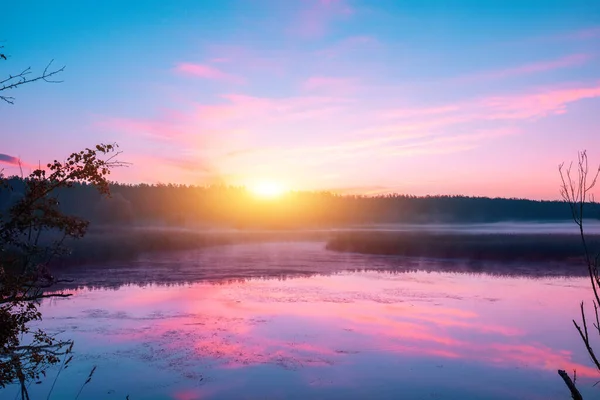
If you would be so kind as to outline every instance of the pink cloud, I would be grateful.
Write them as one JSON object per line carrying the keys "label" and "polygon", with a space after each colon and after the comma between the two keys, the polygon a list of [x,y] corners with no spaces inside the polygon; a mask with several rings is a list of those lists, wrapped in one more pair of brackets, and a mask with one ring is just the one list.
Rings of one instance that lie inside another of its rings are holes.
{"label": "pink cloud", "polygon": [[323,76],[314,76],[307,79],[302,85],[303,89],[309,91],[321,91],[338,94],[348,94],[354,91],[357,86],[356,80],[352,78],[331,77]]}
{"label": "pink cloud", "polygon": [[204,64],[180,63],[174,68],[177,72],[211,80],[216,80],[236,84],[241,84],[245,82],[245,79],[237,75],[230,74],[222,71],[214,67]]}
{"label": "pink cloud", "polygon": [[389,111],[384,111],[382,114],[383,117],[394,118],[402,118],[422,116],[429,116],[434,115],[445,114],[458,111],[461,108],[457,105],[446,105],[448,106],[430,107],[426,108],[406,109],[401,109]]}
{"label": "pink cloud", "polygon": [[[467,122],[489,120],[521,120],[565,113],[567,105],[581,100],[600,97],[600,83],[591,85],[568,88],[552,88],[540,90],[536,92],[502,96],[493,96],[465,102],[434,107],[389,110],[381,111],[379,115],[383,118],[389,118],[403,120],[416,120],[422,122],[416,126],[420,129],[425,127],[444,126]],[[419,117],[440,115],[438,118],[423,120]],[[404,126],[410,126],[406,122]]]}
{"label": "pink cloud", "polygon": [[[154,151],[151,155],[137,154],[128,154],[126,159],[136,167],[142,168],[131,168],[115,170],[114,175],[120,179],[125,179],[132,182],[160,183],[209,185],[214,184],[224,184],[230,176],[223,174],[216,168],[210,155],[187,153],[179,151],[165,150],[161,152]],[[131,173],[135,173],[135,177],[130,176]]]}
{"label": "pink cloud", "polygon": [[[187,155],[180,160],[155,160],[153,164],[162,163],[179,182],[188,179],[195,182],[210,173],[199,174],[205,164],[220,172],[219,177],[233,184],[247,184],[250,177],[266,174],[280,174],[298,188],[315,185],[309,177],[313,171],[326,165],[334,166],[352,159],[379,157],[397,158],[462,152],[476,148],[492,141],[503,141],[505,137],[525,132],[517,126],[521,122],[565,113],[572,104],[582,100],[600,98],[600,83],[584,84],[568,87],[552,87],[513,94],[476,98],[459,102],[431,103],[421,107],[406,106],[383,108],[382,103],[356,100],[337,93],[321,93],[316,91],[334,91],[349,83],[345,78],[314,76],[301,83],[305,90],[312,89],[309,95],[282,97],[255,96],[243,93],[231,93],[218,96],[214,101],[187,104],[185,112],[160,112],[157,117],[137,119],[109,118],[103,121],[103,128],[109,127],[120,132],[144,136],[151,141],[167,142],[172,150]],[[198,164],[189,150],[202,155],[202,163]],[[277,171],[266,170],[269,165],[277,165]],[[393,100],[385,99],[385,104],[394,104]],[[321,183],[330,188],[331,181]],[[356,186],[343,182],[341,186]],[[376,187],[382,182],[371,182]],[[395,186],[392,181],[385,186]]]}
{"label": "pink cloud", "polygon": [[553,60],[537,62],[524,65],[512,68],[475,74],[455,79],[455,81],[464,83],[479,80],[487,80],[500,79],[504,78],[554,70],[578,66],[582,65],[592,58],[589,54],[573,54]]}
{"label": "pink cloud", "polygon": [[310,7],[300,12],[297,20],[291,30],[293,34],[306,38],[314,38],[323,36],[328,30],[330,25],[336,20],[352,15],[354,10],[342,0],[312,0]]}
{"label": "pink cloud", "polygon": [[283,148],[279,147],[263,148],[260,158],[264,160],[269,159],[278,164],[286,162],[291,163],[301,163],[305,166],[314,166],[333,163],[343,160],[373,157],[392,157],[401,156],[406,157],[422,155],[445,154],[460,152],[476,148],[486,141],[520,133],[522,132],[515,128],[481,129],[462,134],[449,134],[443,131],[421,132],[406,134],[400,130],[396,133],[384,135],[375,134],[373,138],[366,139],[338,141],[329,144],[297,146],[293,148]]}
{"label": "pink cloud", "polygon": [[396,145],[394,146],[390,145],[384,148],[380,153],[392,156],[410,156],[440,154],[446,154],[465,151],[477,148],[483,142],[492,139],[519,134],[522,131],[512,128],[506,128],[502,129],[495,129],[475,131],[467,134],[451,135],[441,135],[423,139],[412,143]]}
{"label": "pink cloud", "polygon": [[216,105],[200,105],[197,109],[200,116],[208,122],[215,124],[229,124],[241,122],[248,128],[261,124],[270,124],[281,123],[326,116],[351,102],[343,97],[327,96],[302,96],[278,98],[259,97],[240,94],[228,94],[220,96],[228,103]]}
{"label": "pink cloud", "polygon": [[173,122],[175,121],[167,118],[162,118],[158,120],[150,120],[127,118],[108,117],[101,120],[96,123],[97,127],[113,130],[118,132],[142,136],[146,136],[153,139],[168,140],[172,140],[181,136],[184,132]]}
{"label": "pink cloud", "polygon": [[193,142],[201,140],[204,146],[221,141],[231,142],[232,136],[242,135],[246,132],[255,132],[270,127],[271,129],[301,120],[322,119],[348,106],[352,101],[342,97],[330,96],[302,96],[277,98],[261,97],[233,93],[219,96],[225,102],[209,104],[190,104],[190,112],[173,112],[163,111],[157,117],[136,119],[132,118],[107,117],[97,122],[96,126],[103,129],[109,129],[122,133],[145,136],[150,139],[167,141],[188,146]]}
{"label": "pink cloud", "polygon": [[[342,141],[330,146],[296,148],[295,152],[300,154],[313,153],[328,153],[328,161],[363,155],[403,155],[442,154],[469,150],[488,140],[519,134],[521,130],[511,125],[518,121],[541,118],[551,115],[559,115],[565,113],[568,105],[581,100],[600,97],[600,84],[563,89],[549,89],[531,93],[483,98],[465,102],[434,107],[377,111],[370,127],[354,131],[359,135],[368,138]],[[463,131],[465,124],[483,124],[491,121],[501,121],[510,125],[483,129],[470,129],[464,133],[452,133]],[[394,119],[394,123],[379,123],[387,119]]]}
{"label": "pink cloud", "polygon": [[484,118],[491,119],[523,119],[536,118],[565,113],[567,105],[580,100],[600,97],[600,84],[588,87],[580,87],[565,89],[552,89],[541,91],[537,93],[509,96],[492,97],[482,100],[479,104],[480,110],[487,110],[488,114]]}
{"label": "pink cloud", "polygon": [[165,165],[169,165],[187,172],[205,174],[213,174],[213,168],[210,163],[197,157],[188,157],[183,156],[176,157],[168,156],[166,157],[162,157],[157,159],[158,163]]}
{"label": "pink cloud", "polygon": [[574,54],[573,55],[569,55],[556,60],[534,63],[503,71],[503,75],[515,75],[531,73],[557,69],[581,65],[583,64],[592,58],[589,54]]}
{"label": "pink cloud", "polygon": [[217,57],[210,60],[211,63],[228,63],[232,60],[226,57]]}
{"label": "pink cloud", "polygon": [[375,38],[371,36],[361,35],[346,38],[333,45],[315,52],[319,57],[333,58],[361,49],[370,48],[368,47],[375,48],[381,47],[381,43]]}
{"label": "pink cloud", "polygon": [[228,44],[227,45],[219,44],[209,45],[208,50],[211,56],[210,61],[212,63],[235,65],[243,65],[245,71],[254,71],[264,73],[276,74],[280,76],[286,73],[287,66],[290,62],[290,55],[288,52],[274,51],[264,51],[260,52],[246,47]]}

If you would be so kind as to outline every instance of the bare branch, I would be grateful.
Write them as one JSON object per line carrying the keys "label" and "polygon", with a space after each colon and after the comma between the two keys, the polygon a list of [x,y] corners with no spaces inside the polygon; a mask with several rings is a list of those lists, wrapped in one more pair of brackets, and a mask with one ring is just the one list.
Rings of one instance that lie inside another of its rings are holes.
{"label": "bare branch", "polygon": [[600,370],[600,364],[589,341],[588,333],[587,332],[587,328],[585,324],[585,314],[583,308],[583,303],[581,309],[584,325],[584,329],[583,331],[574,319],[573,323],[579,333],[582,340],[592,360],[598,369]]}
{"label": "bare branch", "polygon": [[[588,244],[584,227],[584,221],[585,213],[589,207],[595,204],[595,198],[591,190],[596,186],[600,173],[600,167],[590,174],[588,158],[586,151],[578,152],[576,178],[573,178],[572,162],[566,170],[563,163],[559,165],[559,174],[561,179],[560,192],[563,199],[569,206],[572,218],[578,227],[586,264],[594,297],[593,302],[595,320],[592,324],[596,333],[600,334],[600,319],[599,315],[600,307],[600,275],[599,271],[600,261],[600,252],[593,255]],[[600,372],[600,363],[591,345],[583,301],[580,306],[582,327],[574,320],[572,321],[588,353],[596,367]],[[575,372],[573,382],[565,371],[559,370],[559,374],[571,392],[572,398],[578,400],[583,398],[575,386],[576,376]]]}
{"label": "bare branch", "polygon": [[[0,92],[12,89],[15,89],[23,85],[41,80],[48,83],[61,83],[61,80],[50,79],[54,76],[64,71],[65,65],[57,69],[51,69],[52,64],[55,60],[51,60],[46,66],[41,74],[41,75],[31,78],[28,76],[32,74],[31,67],[28,67],[16,75],[10,75],[6,78],[0,81]],[[11,96],[0,95],[0,100],[2,100],[9,104],[14,104],[15,97]]]}
{"label": "bare branch", "polygon": [[576,388],[575,384],[564,370],[558,370],[558,374],[563,380],[569,389],[573,400],[583,400],[583,398],[581,394],[577,388]]}

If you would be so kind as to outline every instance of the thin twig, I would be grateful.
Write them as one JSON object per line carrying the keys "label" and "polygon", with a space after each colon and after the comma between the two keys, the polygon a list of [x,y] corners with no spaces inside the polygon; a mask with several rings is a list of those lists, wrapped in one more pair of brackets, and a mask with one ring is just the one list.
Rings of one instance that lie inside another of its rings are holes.
{"label": "thin twig", "polygon": [[61,366],[55,378],[49,391],[47,396],[47,400],[51,399],[50,398],[56,383],[61,373],[64,369],[67,364],[72,360],[72,356],[68,357],[67,356],[71,351],[73,347],[73,343],[72,341],[70,346],[67,350]]}
{"label": "thin twig", "polygon": [[75,396],[75,400],[79,399],[81,393],[84,387],[90,382],[95,371],[97,367],[95,366],[94,366],[91,371],[87,379],[81,387],[76,397]]}

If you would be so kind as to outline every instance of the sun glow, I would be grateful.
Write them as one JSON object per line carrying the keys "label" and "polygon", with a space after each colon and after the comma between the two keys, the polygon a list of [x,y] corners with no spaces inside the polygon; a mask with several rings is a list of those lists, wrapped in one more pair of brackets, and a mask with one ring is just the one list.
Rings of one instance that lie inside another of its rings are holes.
{"label": "sun glow", "polygon": [[280,197],[284,194],[285,190],[284,186],[276,182],[268,181],[263,181],[255,184],[251,186],[251,190],[254,195],[261,198],[265,198],[272,199]]}

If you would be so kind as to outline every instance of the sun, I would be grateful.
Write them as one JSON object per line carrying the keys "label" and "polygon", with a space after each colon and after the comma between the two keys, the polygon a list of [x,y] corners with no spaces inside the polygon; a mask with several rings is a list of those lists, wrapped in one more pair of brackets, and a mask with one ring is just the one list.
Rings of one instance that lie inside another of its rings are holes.
{"label": "sun", "polygon": [[276,182],[268,181],[264,181],[254,184],[251,188],[251,190],[254,195],[261,198],[270,199],[279,198],[284,194],[285,190],[284,186]]}

